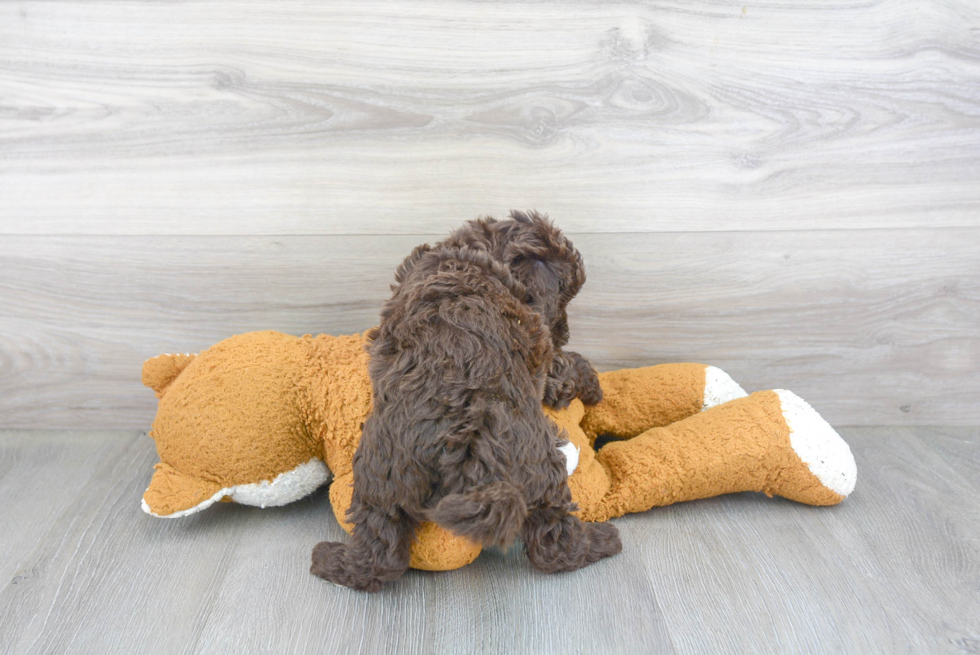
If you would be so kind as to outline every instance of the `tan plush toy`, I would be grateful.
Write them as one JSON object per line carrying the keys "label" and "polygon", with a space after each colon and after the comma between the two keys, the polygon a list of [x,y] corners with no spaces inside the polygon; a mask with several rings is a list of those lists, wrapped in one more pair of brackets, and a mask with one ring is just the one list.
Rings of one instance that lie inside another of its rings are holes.
{"label": "tan plush toy", "polygon": [[[352,495],[352,460],[372,399],[362,335],[298,337],[268,331],[243,334],[224,340],[199,355],[162,355],[144,362],[143,380],[161,399],[152,430],[160,459],[143,500],[143,511],[158,517],[179,517],[198,512],[221,500],[265,507],[285,504],[306,496],[333,477],[329,494],[335,515],[347,532],[352,528],[344,519]],[[668,364],[599,374],[604,400],[588,408],[576,399],[566,410],[546,410],[551,419],[566,431],[570,443],[564,445],[571,491],[583,521],[600,521],[673,503],[740,491],[758,491],[813,505],[839,504],[854,488],[856,467],[847,443],[806,403],[790,391],[763,391],[748,395],[719,368],[697,364]],[[432,524],[422,524],[413,547],[411,566],[427,570],[447,570],[466,565],[477,557],[481,548]],[[593,446],[599,434],[618,439],[595,451]]]}

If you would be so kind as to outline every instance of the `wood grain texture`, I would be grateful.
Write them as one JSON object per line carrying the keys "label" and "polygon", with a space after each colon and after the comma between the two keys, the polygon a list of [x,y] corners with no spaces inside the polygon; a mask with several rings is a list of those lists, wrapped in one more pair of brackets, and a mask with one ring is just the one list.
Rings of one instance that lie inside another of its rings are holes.
{"label": "wood grain texture", "polygon": [[[980,420],[976,399],[980,394],[980,229],[953,228],[941,230],[857,230],[805,232],[572,235],[585,256],[590,279],[571,307],[573,346],[604,370],[674,361],[700,361],[724,368],[748,389],[790,388],[811,402],[834,424],[972,424]],[[231,334],[271,328],[288,333],[354,333],[373,326],[397,264],[416,244],[439,237],[0,237],[0,427],[148,428],[155,412],[154,396],[138,382],[142,361],[163,352],[198,352]]]}
{"label": "wood grain texture", "polygon": [[[0,533],[0,585],[26,583],[44,572],[48,563],[45,559],[27,561],[22,558],[35,550],[64,519],[68,509],[79,501],[76,492],[92,480],[104,460],[113,458],[120,453],[120,441],[78,433],[46,433],[34,431],[27,433],[5,433],[0,440],[0,495],[4,504]],[[66,486],[66,470],[71,472],[70,483]],[[27,479],[24,471],[34,471]],[[37,503],[39,497],[45,497],[43,503]]]}
{"label": "wood grain texture", "polygon": [[277,2],[274,6],[237,0],[174,3],[77,1],[0,3],[0,234],[422,234],[443,232],[463,218],[531,205],[548,210],[573,232],[695,231],[875,227],[977,226],[980,207],[980,10],[970,1],[845,1],[728,3],[472,2]]}
{"label": "wood grain texture", "polygon": [[[980,642],[980,600],[975,593],[980,580],[980,514],[975,501],[977,488],[959,477],[934,449],[935,435],[970,437],[962,454],[975,464],[979,458],[975,428],[852,428],[841,431],[855,455],[859,473],[856,492],[839,506],[818,510],[778,499],[764,503],[754,494],[740,494],[664,508],[653,522],[649,514],[627,517],[637,525],[637,538],[678,652],[743,653],[972,652]],[[727,626],[722,633],[703,626]]]}
{"label": "wood grain texture", "polygon": [[18,563],[0,579],[0,653],[166,652],[171,653],[568,653],[652,652],[675,653],[970,653],[980,644],[980,521],[975,482],[947,463],[951,443],[959,458],[975,468],[980,457],[978,428],[852,428],[842,431],[856,457],[860,477],[854,494],[838,507],[814,508],[756,494],[740,494],[661,508],[615,520],[625,539],[623,554],[573,574],[550,576],[533,573],[520,550],[486,552],[471,566],[449,573],[412,572],[374,597],[325,584],[308,573],[309,550],[318,540],[344,538],[329,510],[325,491],[286,507],[263,509],[221,504],[187,519],[161,520],[143,515],[138,504],[156,458],[146,433],[0,433],[3,462],[17,462],[0,473],[4,491],[20,490],[17,504],[0,504],[0,520],[5,526],[32,514],[57,516],[32,531],[0,533],[5,560]]}
{"label": "wood grain texture", "polygon": [[[338,653],[429,653],[606,652],[609,647],[619,651],[674,652],[650,585],[632,566],[595,566],[575,576],[545,576],[531,572],[521,551],[489,553],[464,570],[441,574],[412,572],[377,596],[368,596],[326,584],[309,574],[309,552],[318,540],[343,538],[324,491],[286,507],[265,509],[223,505],[185,520],[158,520],[142,513],[138,504],[157,457],[146,434],[101,433],[101,449],[112,448],[114,457],[102,463],[38,546],[11,539],[8,552],[34,575],[0,586],[0,653],[166,652],[171,653],[317,652]],[[16,481],[32,492],[25,501],[26,509],[45,507],[61,490],[33,484],[34,467],[16,469]],[[81,461],[62,460],[49,466],[67,480],[91,474]],[[32,434],[1,434],[8,451],[33,450]],[[613,589],[620,605],[596,602],[596,592],[601,588]],[[635,624],[630,631],[613,630],[626,606]]]}
{"label": "wood grain texture", "polygon": [[[963,441],[960,451],[965,461],[975,468],[980,460],[980,430],[975,428],[915,430],[904,428],[874,429],[872,439],[850,440],[851,431],[843,432],[850,441],[857,461],[875,462],[863,468],[865,521],[848,521],[846,515],[830,514],[820,517],[828,532],[843,546],[867,587],[877,598],[904,597],[904,607],[891,611],[911,652],[975,652],[980,646],[980,517],[976,500],[980,491],[975,478],[962,475],[962,468],[949,465],[944,453],[950,441]],[[845,508],[853,512],[862,508]]]}
{"label": "wood grain texture", "polygon": [[949,428],[922,428],[915,431],[916,435],[927,438],[933,451],[943,459],[944,463],[959,473],[960,479],[975,487],[980,497],[980,459],[972,456],[980,446],[977,441],[980,437],[976,431],[966,428],[958,430],[953,430]]}

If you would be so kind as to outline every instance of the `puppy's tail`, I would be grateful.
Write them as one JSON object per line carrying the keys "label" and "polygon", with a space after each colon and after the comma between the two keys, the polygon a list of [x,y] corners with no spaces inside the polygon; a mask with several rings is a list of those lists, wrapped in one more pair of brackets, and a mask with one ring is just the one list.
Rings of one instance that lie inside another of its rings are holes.
{"label": "puppy's tail", "polygon": [[435,507],[428,512],[428,518],[456,535],[465,537],[480,544],[492,546],[507,546],[517,537],[527,515],[527,507],[521,490],[508,482],[497,481],[464,494],[450,494],[441,499]]}

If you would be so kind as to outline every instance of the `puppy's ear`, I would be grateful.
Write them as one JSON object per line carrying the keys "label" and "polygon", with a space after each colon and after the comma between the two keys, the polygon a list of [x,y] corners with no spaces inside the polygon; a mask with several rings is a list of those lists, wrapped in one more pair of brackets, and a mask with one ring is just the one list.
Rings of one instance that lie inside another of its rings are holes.
{"label": "puppy's ear", "polygon": [[547,214],[543,214],[533,209],[531,210],[511,210],[509,213],[509,218],[517,223],[526,225],[533,224],[545,225],[553,230],[553,226]]}
{"label": "puppy's ear", "polygon": [[511,211],[510,234],[503,255],[504,262],[513,267],[520,267],[521,263],[530,260],[541,262],[548,262],[551,271],[559,277],[560,305],[564,306],[574,297],[585,282],[585,271],[581,255],[573,245],[552,222],[547,216],[532,210],[527,212]]}
{"label": "puppy's ear", "polygon": [[551,234],[556,230],[546,215],[542,215],[533,210],[527,211],[512,210],[509,215],[511,222],[503,223],[497,223],[501,230],[505,230],[504,239],[505,246],[502,255],[503,261],[509,265],[527,259],[542,261],[547,258]]}
{"label": "puppy's ear", "polygon": [[431,247],[427,244],[423,244],[416,247],[412,252],[402,263],[396,270],[395,277],[396,284],[401,284],[422,257],[427,253],[431,251]]}

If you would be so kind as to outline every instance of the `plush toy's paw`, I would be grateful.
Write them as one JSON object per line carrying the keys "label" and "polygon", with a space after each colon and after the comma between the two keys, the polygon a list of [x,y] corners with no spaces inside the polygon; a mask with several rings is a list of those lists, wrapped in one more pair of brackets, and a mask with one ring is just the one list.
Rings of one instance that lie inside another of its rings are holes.
{"label": "plush toy's paw", "polygon": [[714,366],[705,366],[705,381],[702,411],[735,399],[744,397],[748,395],[741,386],[737,383],[724,371]]}
{"label": "plush toy's paw", "polygon": [[[792,392],[785,390],[774,390],[780,401],[783,417],[790,431],[790,444],[799,459],[824,487],[837,496],[837,503],[853,491],[856,481],[856,464],[848,445],[832,427],[804,400]],[[779,490],[778,494],[798,501],[800,499]],[[832,502],[814,502],[804,499],[812,504],[835,504]],[[813,491],[801,490],[804,496],[811,496]]]}

